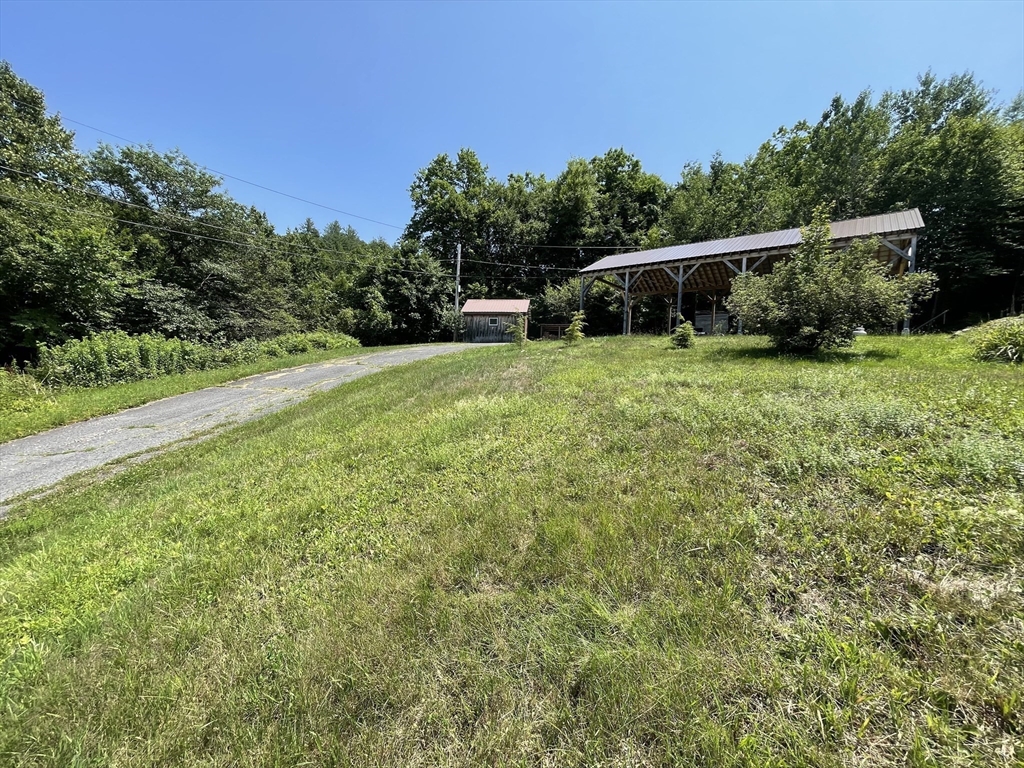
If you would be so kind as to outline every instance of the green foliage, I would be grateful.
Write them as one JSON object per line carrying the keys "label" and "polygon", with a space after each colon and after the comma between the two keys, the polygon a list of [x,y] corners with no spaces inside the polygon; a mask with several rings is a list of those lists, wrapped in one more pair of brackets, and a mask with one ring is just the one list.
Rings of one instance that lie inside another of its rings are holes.
{"label": "green foliage", "polygon": [[1024,363],[1024,315],[999,319],[965,330],[962,335],[971,346],[977,359],[985,361],[995,361],[1015,363]]}
{"label": "green foliage", "polygon": [[0,415],[8,417],[12,414],[29,412],[39,407],[50,396],[47,388],[30,375],[13,370],[0,368]]}
{"label": "green foliage", "polygon": [[[262,212],[240,204],[221,189],[221,180],[177,151],[162,153],[150,147],[100,147],[87,155],[79,154],[58,117],[47,117],[42,94],[0,62],[0,164],[15,170],[0,169],[0,249],[0,359],[34,360],[40,343],[53,347],[73,339],[107,331],[157,335],[199,344],[224,344],[318,330],[355,334],[378,343],[427,341],[442,335],[447,289],[439,263],[418,250],[362,241],[354,230],[332,222],[321,233],[310,219],[297,229],[278,235]],[[267,354],[287,354],[279,341],[265,349]]]}
{"label": "green foliage", "polygon": [[38,379],[52,387],[94,387],[134,381],[166,375],[208,370],[225,366],[256,362],[261,359],[283,357],[316,350],[353,348],[359,346],[356,340],[344,334],[323,332],[286,334],[263,342],[252,339],[225,345],[214,345],[167,338],[154,334],[130,335],[122,331],[111,331],[91,335],[56,346],[40,345],[38,366],[32,370]]}
{"label": "green foliage", "polygon": [[696,336],[695,329],[690,321],[685,321],[678,324],[671,334],[670,339],[673,346],[680,349],[692,347],[695,342]]}
{"label": "green foliage", "polygon": [[584,334],[583,329],[586,324],[585,319],[585,313],[581,311],[574,312],[570,323],[563,335],[563,340],[565,344],[571,346],[576,344],[584,338]]}
{"label": "green foliage", "polygon": [[[915,88],[874,96],[866,90],[851,101],[837,95],[814,123],[802,120],[779,130],[743,163],[728,163],[718,154],[706,165],[689,163],[671,188],[621,147],[589,159],[573,157],[554,179],[526,172],[496,179],[472,149],[437,157],[416,175],[410,188],[413,213],[400,244],[362,241],[354,229],[332,222],[321,230],[311,220],[282,234],[274,231],[266,215],[229,197],[217,177],[177,151],[159,152],[151,147],[101,147],[82,155],[58,117],[48,117],[43,95],[0,62],[0,166],[0,209],[0,361],[33,359],[39,344],[55,345],[101,331],[148,333],[195,342],[234,342],[316,330],[349,333],[368,344],[403,343],[447,339],[458,325],[449,300],[456,247],[463,245],[466,296],[533,297],[539,321],[565,322],[578,305],[576,270],[618,249],[649,248],[807,224],[817,203],[835,200],[834,218],[853,217],[918,206],[926,219],[917,264],[939,276],[933,314],[949,308],[949,323],[1019,312],[1024,287],[1024,98],[1001,107],[972,75],[922,76]],[[621,324],[621,295],[600,283],[590,289],[585,307],[590,335],[615,334]],[[647,297],[634,308],[634,328],[653,331],[663,329],[661,299]]]}
{"label": "green foliage", "polygon": [[873,240],[859,241],[844,249],[832,249],[827,207],[820,206],[815,211],[811,224],[802,231],[803,241],[790,258],[776,264],[772,272],[764,275],[744,274],[736,279],[726,306],[752,330],[767,334],[781,351],[801,353],[852,345],[856,326],[890,326],[906,318],[913,302],[929,298],[935,279],[927,273],[911,273],[898,278],[887,278],[885,264],[875,257],[879,245]]}
{"label": "green foliage", "polygon": [[510,334],[512,338],[512,343],[521,348],[525,346],[528,340],[526,333],[526,320],[524,315],[519,315],[507,328],[506,332]]}
{"label": "green foliage", "polygon": [[394,248],[381,241],[375,241],[373,245],[373,256],[367,260],[347,294],[347,299],[355,314],[353,333],[362,343],[377,345],[441,340],[451,333],[451,283],[439,264],[412,241],[404,241]]}
{"label": "green foliage", "polygon": [[[588,327],[592,335],[610,335],[616,333],[621,329],[622,315],[622,294],[606,283],[595,282],[588,291],[585,301],[585,309]],[[546,284],[542,293],[531,306],[532,313],[538,322],[565,323],[571,321],[573,314],[579,310],[580,279],[575,277],[563,282]]]}

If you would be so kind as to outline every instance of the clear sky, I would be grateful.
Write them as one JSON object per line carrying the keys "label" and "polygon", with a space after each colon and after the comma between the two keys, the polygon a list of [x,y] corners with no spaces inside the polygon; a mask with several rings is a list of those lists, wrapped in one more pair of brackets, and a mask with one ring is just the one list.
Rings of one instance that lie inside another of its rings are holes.
{"label": "clear sky", "polygon": [[[836,92],[853,99],[859,91],[910,87],[929,66],[940,76],[971,70],[1005,102],[1024,87],[1024,0],[996,2],[596,3],[190,3],[0,2],[0,57],[45,94],[52,112],[165,150],[178,147],[199,164],[339,209],[403,227],[411,212],[407,190],[415,173],[436,155],[470,146],[498,177],[529,170],[555,177],[571,156],[591,157],[621,145],[671,184],[687,161],[708,161],[717,149],[729,160],[742,160],[777,128],[803,119],[816,120]],[[237,200],[264,209],[280,231],[311,217],[321,226],[336,217],[365,236],[394,239],[400,230],[346,217],[229,179],[225,186]],[[110,137],[68,122],[85,150]]]}

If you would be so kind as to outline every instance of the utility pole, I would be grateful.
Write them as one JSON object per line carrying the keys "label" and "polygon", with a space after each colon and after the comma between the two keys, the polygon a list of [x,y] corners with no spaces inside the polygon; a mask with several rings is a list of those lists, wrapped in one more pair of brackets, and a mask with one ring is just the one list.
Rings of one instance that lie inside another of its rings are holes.
{"label": "utility pole", "polygon": [[[459,315],[460,309],[459,303],[460,301],[460,283],[461,261],[461,242],[457,246],[455,278],[455,294],[454,292],[456,321]],[[458,341],[458,323],[453,331],[453,341]]]}

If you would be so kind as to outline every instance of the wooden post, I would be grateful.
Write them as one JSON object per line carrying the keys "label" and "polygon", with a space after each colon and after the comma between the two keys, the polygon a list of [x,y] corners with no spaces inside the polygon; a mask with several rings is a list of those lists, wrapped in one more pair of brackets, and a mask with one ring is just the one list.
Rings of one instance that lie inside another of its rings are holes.
{"label": "wooden post", "polygon": [[[911,273],[916,271],[916,250],[917,236],[913,235],[911,241],[907,255],[908,262],[907,269]],[[910,315],[911,307],[909,301],[906,310],[907,314],[903,324],[902,335],[910,335],[910,326],[911,320]]]}
{"label": "wooden post", "polygon": [[[737,334],[742,336],[743,332],[742,318],[738,318],[737,329]],[[747,258],[745,255],[742,259],[742,269],[741,274],[745,274],[747,271]]]}
{"label": "wooden post", "polygon": [[711,335],[715,335],[716,329],[716,321],[717,299],[717,290],[711,295],[712,302]]}
{"label": "wooden post", "polygon": [[[455,310],[457,318],[460,311],[459,303],[460,301],[460,284],[461,262],[461,242],[457,246],[456,264],[454,297],[455,301]],[[453,333],[453,342],[458,342],[458,325],[457,323]]]}
{"label": "wooden post", "polygon": [[683,279],[683,266],[681,263],[679,266],[677,290],[676,305],[676,328],[682,323],[681,311],[682,307]]}
{"label": "wooden post", "polygon": [[629,270],[626,270],[624,284],[624,298],[623,325],[623,335],[629,335],[630,325],[630,300],[629,291],[630,277]]}

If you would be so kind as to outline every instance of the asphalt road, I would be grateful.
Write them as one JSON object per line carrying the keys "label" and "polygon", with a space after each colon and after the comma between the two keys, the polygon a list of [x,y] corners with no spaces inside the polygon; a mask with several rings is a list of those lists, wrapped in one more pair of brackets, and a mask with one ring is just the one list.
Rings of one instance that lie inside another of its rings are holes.
{"label": "asphalt road", "polygon": [[177,441],[207,437],[222,427],[260,417],[302,400],[318,391],[324,391],[389,367],[471,348],[464,344],[440,344],[365,354],[261,374],[225,384],[156,401],[120,412],[61,427],[0,445],[0,503],[26,493],[46,488],[70,476],[128,456],[145,455]]}

